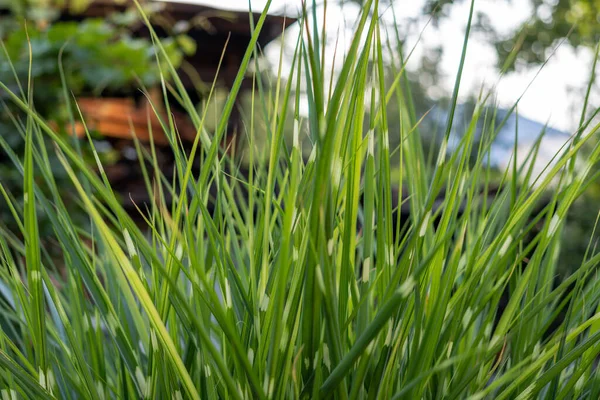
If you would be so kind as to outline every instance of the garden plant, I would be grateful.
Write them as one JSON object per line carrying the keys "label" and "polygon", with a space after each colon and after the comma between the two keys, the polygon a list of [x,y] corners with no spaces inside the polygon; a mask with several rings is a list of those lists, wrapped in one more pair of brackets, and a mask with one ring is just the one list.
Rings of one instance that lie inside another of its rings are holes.
{"label": "garden plant", "polygon": [[[264,9],[214,130],[205,129],[206,111],[192,104],[161,41],[152,37],[166,109],[180,102],[199,132],[190,152],[182,149],[173,120],[162,119],[177,164],[172,182],[157,165],[152,146],[135,145],[153,203],[140,204],[135,221],[112,190],[90,136],[77,143],[39,114],[43,104],[34,104],[36,59],[31,57],[27,77],[14,77],[21,83],[0,82],[6,105],[20,110],[11,128],[24,139],[23,153],[9,152],[22,183],[22,193],[10,191],[0,175],[0,191],[17,229],[0,224],[0,385],[3,398],[117,399],[318,398],[359,399],[595,399],[600,398],[600,281],[597,277],[600,256],[591,238],[581,266],[556,283],[561,251],[561,235],[568,210],[599,176],[598,111],[581,99],[581,124],[540,175],[535,175],[536,145],[525,160],[514,160],[509,170],[497,172],[487,163],[491,144],[500,127],[490,106],[492,93],[481,92],[470,123],[458,145],[447,151],[454,113],[450,112],[437,157],[426,157],[404,67],[412,52],[379,17],[387,11],[374,0],[365,0],[348,48],[337,51],[342,68],[328,72],[324,52],[326,38],[316,10],[304,8],[291,60],[282,51],[273,86],[256,73],[243,134],[247,141],[245,174],[222,143],[236,96],[260,49],[255,45],[269,8]],[[472,2],[450,108],[456,109],[473,15]],[[410,204],[410,221],[394,222],[401,204]],[[388,112],[401,116],[400,131],[388,130]],[[41,234],[40,211],[50,223]],[[393,202],[392,190],[409,194]],[[482,137],[474,137],[477,125],[484,125]],[[399,137],[399,147],[390,147],[391,136]],[[54,180],[59,167],[68,179]],[[193,161],[201,160],[200,172],[193,172]],[[85,215],[85,223],[72,219],[78,213]],[[284,135],[290,123],[293,128],[290,140]],[[71,119],[83,120],[76,107]],[[63,101],[75,101],[65,89]],[[58,255],[46,246],[59,247]],[[292,64],[284,77],[284,64]]]}

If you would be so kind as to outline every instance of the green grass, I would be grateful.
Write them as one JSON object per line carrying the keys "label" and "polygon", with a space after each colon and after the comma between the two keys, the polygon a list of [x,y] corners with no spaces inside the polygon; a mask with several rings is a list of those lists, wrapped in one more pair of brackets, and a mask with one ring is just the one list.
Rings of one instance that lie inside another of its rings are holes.
{"label": "green grass", "polygon": [[[427,161],[404,73],[405,58],[386,66],[383,53],[401,48],[398,38],[384,39],[377,1],[367,1],[335,82],[325,81],[322,27],[313,26],[313,10],[302,21],[289,79],[282,80],[281,63],[273,89],[254,89],[246,130],[250,174],[242,174],[219,146],[267,11],[256,25],[253,40],[214,131],[205,130],[206,111],[197,112],[178,80],[162,85],[163,93],[176,92],[199,132],[190,155],[181,149],[172,120],[162,121],[170,137],[176,161],[175,182],[168,182],[152,151],[137,146],[139,157],[147,159],[146,184],[159,200],[139,210],[146,223],[136,224],[111,189],[101,164],[88,166],[70,140],[56,133],[30,105],[31,81],[26,93],[11,93],[4,82],[0,87],[29,117],[14,129],[26,138],[26,153],[13,159],[24,180],[24,208],[20,208],[0,182],[0,189],[22,232],[10,233],[0,225],[0,383],[3,398],[196,398],[489,399],[597,399],[600,394],[600,376],[595,362],[600,350],[600,281],[595,279],[600,256],[592,245],[580,268],[558,285],[552,285],[561,248],[560,235],[567,211],[597,175],[595,167],[600,159],[597,129],[587,118],[585,99],[579,132],[541,176],[533,176],[536,148],[522,166],[515,163],[503,176],[498,193],[486,196],[493,170],[486,166],[486,153],[497,129],[484,95],[457,150]],[[391,170],[400,171],[400,184],[409,191],[410,220],[402,227],[394,222]],[[73,186],[56,187],[47,153],[57,152]],[[42,209],[52,222],[54,236],[40,237],[36,214]],[[64,206],[71,195],[91,222],[84,227],[73,222],[73,206]],[[403,120],[399,132],[390,132],[387,113],[392,105]],[[469,35],[468,28],[452,101],[456,106]],[[300,116],[300,92],[308,94],[308,116]],[[495,318],[503,292],[511,293],[502,316]],[[475,125],[484,123],[484,139],[476,142]],[[300,149],[309,140],[313,147],[306,162]],[[400,135],[399,149],[390,149],[390,135]],[[290,147],[285,139],[286,125],[294,128]],[[547,328],[559,313],[564,317],[550,333]],[[51,256],[46,246],[59,246],[61,257]],[[193,174],[193,159],[202,160],[200,174]],[[50,137],[57,146],[45,149],[43,137]],[[161,59],[165,72],[173,69],[166,59]],[[446,142],[451,131],[452,115],[447,122]],[[580,163],[574,162],[585,148],[586,158]],[[399,154],[400,163],[391,164],[392,153]],[[163,200],[168,193],[175,199],[171,205]],[[441,207],[434,203],[444,189]],[[263,128],[265,141],[255,139]]]}

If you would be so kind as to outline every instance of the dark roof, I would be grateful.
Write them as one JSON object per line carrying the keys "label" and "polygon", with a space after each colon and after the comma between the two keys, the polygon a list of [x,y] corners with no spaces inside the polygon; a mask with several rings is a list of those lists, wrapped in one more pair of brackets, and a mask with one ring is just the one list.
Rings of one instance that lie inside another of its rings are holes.
{"label": "dark roof", "polygon": [[[139,1],[143,6],[148,5],[155,13],[151,18],[154,22],[159,18],[164,22],[169,20],[174,24],[181,21],[187,21],[193,25],[192,35],[199,31],[215,34],[230,34],[238,38],[244,38],[249,42],[251,35],[250,14],[255,25],[262,14],[220,9],[203,5],[168,1]],[[135,3],[131,0],[120,1],[110,0],[92,0],[90,5],[82,12],[74,14],[65,9],[65,16],[104,17],[113,12],[124,11],[130,8],[135,8]],[[258,40],[260,45],[264,46],[279,36],[287,27],[295,22],[296,18],[279,15],[269,14],[262,29]]]}

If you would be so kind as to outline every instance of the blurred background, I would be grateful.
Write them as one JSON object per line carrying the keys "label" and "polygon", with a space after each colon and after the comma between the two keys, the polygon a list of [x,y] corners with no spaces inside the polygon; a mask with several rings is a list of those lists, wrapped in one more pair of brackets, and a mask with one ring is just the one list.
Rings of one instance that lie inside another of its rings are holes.
{"label": "blurred background", "polygon": [[[131,132],[146,141],[151,129],[161,145],[159,121],[148,122],[150,104],[160,103],[160,75],[150,37],[131,2],[104,0],[28,1],[0,0],[0,35],[3,47],[0,63],[0,80],[21,91],[29,70],[29,46],[31,42],[35,108],[65,134],[80,138],[85,132],[79,113],[85,120],[116,189],[126,198],[133,192],[138,199],[144,196],[141,174],[131,138]],[[600,84],[593,80],[594,59],[600,39],[600,0],[476,0],[474,20],[452,133],[458,141],[481,94],[491,94],[485,103],[496,112],[496,118],[506,120],[491,149],[490,162],[500,174],[510,164],[515,146],[520,161],[543,132],[536,172],[540,172],[575,131],[583,118],[599,119],[593,113],[600,103]],[[458,0],[380,1],[380,14],[385,26],[383,34],[393,44],[386,50],[388,76],[393,77],[405,56],[417,120],[423,119],[419,128],[425,151],[433,157],[439,150],[438,140],[446,122],[463,43],[470,2]],[[214,129],[221,105],[232,83],[251,32],[249,12],[261,12],[266,0],[182,0],[143,2],[159,33],[197,108],[210,107],[208,130]],[[274,91],[278,75],[285,79],[300,27],[295,18],[302,14],[302,0],[272,0],[269,11],[270,15],[260,41],[260,54],[252,68],[266,89]],[[330,79],[334,79],[349,42],[362,0],[306,1],[306,7],[316,7],[325,22],[327,50],[324,59]],[[0,181],[18,204],[22,177],[14,162],[22,157],[22,115],[0,92]],[[578,267],[590,239],[600,200],[600,181],[589,188],[573,209],[564,233],[563,271]],[[254,79],[247,78],[228,129],[226,144],[243,159],[245,129]],[[195,133],[182,108],[173,110],[183,139],[192,140]],[[398,147],[401,118],[390,104],[390,139],[392,148]],[[228,46],[219,75],[219,87],[210,105],[204,99],[217,70],[226,41]],[[0,230],[14,232],[7,204],[0,198]],[[168,150],[160,154],[166,170],[172,164]],[[589,89],[589,108],[582,118],[583,105]],[[58,164],[55,171],[57,180],[66,178]],[[310,137],[304,139],[305,151],[310,152]],[[256,114],[258,128],[267,124]],[[268,134],[266,128],[256,136]],[[92,154],[83,155],[93,161]]]}

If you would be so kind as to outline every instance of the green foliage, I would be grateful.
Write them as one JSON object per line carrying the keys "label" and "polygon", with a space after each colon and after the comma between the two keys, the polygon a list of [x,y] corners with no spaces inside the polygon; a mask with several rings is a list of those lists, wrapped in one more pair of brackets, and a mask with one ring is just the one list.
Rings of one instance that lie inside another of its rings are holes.
{"label": "green foliage", "polygon": [[9,10],[15,15],[28,18],[46,18],[50,16],[56,15],[58,9],[65,9],[72,13],[76,13],[84,10],[94,0],[0,0],[0,8]]}
{"label": "green foliage", "polygon": [[[155,50],[150,41],[146,39],[136,39],[129,37],[126,29],[122,29],[101,19],[89,19],[80,23],[74,22],[61,22],[52,24],[46,29],[39,29],[32,25],[21,25],[5,38],[6,54],[12,62],[20,80],[26,78],[29,66],[29,46],[31,46],[31,56],[33,60],[31,75],[42,94],[56,94],[61,92],[59,61],[65,66],[69,86],[75,93],[88,92],[99,93],[105,90],[109,92],[126,92],[140,86],[151,87],[159,82],[160,74],[156,59]],[[173,40],[165,40],[164,46],[172,63],[177,66],[181,61],[181,55],[177,50]],[[9,63],[4,59],[0,73],[5,82],[14,81]]]}
{"label": "green foliage", "polygon": [[[561,0],[551,3],[538,0],[533,0],[535,13],[533,18],[524,23],[519,29],[507,38],[503,38],[496,43],[496,47],[499,57],[501,68],[513,48],[517,47],[519,51],[516,58],[528,64],[541,64],[547,59],[550,50],[558,44],[559,40],[565,39],[575,48],[580,46],[592,48],[600,41],[600,2],[596,0]],[[514,68],[514,63],[506,67]]]}
{"label": "green foliage", "polygon": [[[581,123],[582,133],[542,176],[532,175],[535,148],[528,163],[502,176],[499,191],[490,197],[479,183],[490,184],[492,172],[484,161],[497,127],[480,98],[456,151],[448,157],[443,145],[435,159],[425,159],[403,63],[385,68],[384,48],[400,46],[382,41],[378,2],[366,1],[337,81],[329,83],[322,72],[320,29],[301,31],[293,57],[290,80],[283,81],[279,70],[274,90],[254,90],[249,115],[262,112],[268,133],[264,143],[257,143],[252,117],[247,127],[249,174],[243,174],[219,147],[267,13],[260,17],[235,82],[212,131],[204,129],[205,110],[198,114],[175,74],[174,84],[200,135],[188,153],[173,145],[176,168],[174,182],[167,180],[154,155],[138,147],[138,155],[151,163],[144,180],[153,201],[139,207],[146,223],[138,224],[124,210],[101,171],[99,177],[66,139],[33,110],[27,98],[0,82],[0,88],[26,116],[24,160],[14,160],[24,182],[25,204],[15,204],[13,215],[24,239],[0,234],[0,365],[2,385],[22,398],[220,398],[459,399],[599,398],[600,376],[595,360],[600,350],[600,282],[593,278],[600,263],[598,251],[592,249],[576,271],[556,287],[552,285],[562,248],[560,238],[566,216],[586,187],[597,178],[594,172],[600,161],[599,125]],[[411,215],[404,225],[395,224],[390,173],[393,165],[405,178]],[[52,237],[61,249],[60,257],[49,257],[43,248],[36,212],[43,209],[52,221]],[[88,228],[75,222],[64,200],[64,191],[75,193],[92,224]],[[388,111],[401,116],[398,164],[392,165]],[[59,188],[53,178],[45,151],[55,153],[70,181]],[[450,107],[456,107],[470,32],[468,28]],[[288,117],[295,128],[291,147],[283,138]],[[300,93],[308,93],[308,116],[300,117]],[[312,140],[311,158],[302,160],[302,143]],[[454,116],[450,113],[441,143],[448,142]],[[475,127],[482,121],[485,140],[475,142]],[[268,154],[265,169],[256,162],[259,151]],[[53,142],[53,149],[36,139],[41,134]],[[202,159],[202,169],[194,172],[193,163]],[[552,197],[544,202],[544,193],[552,187]],[[588,145],[585,162],[577,161]]]}
{"label": "green foliage", "polygon": [[[160,67],[157,63],[157,52],[149,39],[132,39],[126,27],[100,19],[89,19],[82,22],[57,22],[45,27],[10,16],[0,19],[3,49],[0,53],[0,80],[15,92],[26,90],[26,85],[30,78],[33,89],[32,104],[40,115],[57,123],[59,129],[64,129],[73,116],[77,121],[79,116],[72,96],[108,94],[113,95],[128,95],[135,92],[137,87],[155,87],[160,81]],[[25,114],[6,101],[7,94],[0,91],[0,97],[4,105],[0,112],[0,174],[5,189],[19,199],[23,191],[19,172],[10,158],[11,150],[18,158],[23,155]],[[183,58],[174,39],[168,39],[163,42],[165,54],[173,65],[178,66]],[[50,152],[52,173],[58,182],[64,182],[67,176],[54,155]],[[0,219],[9,220],[10,211],[4,201],[0,199]],[[48,220],[44,219],[43,228],[48,227]],[[90,157],[92,153],[88,151],[84,156]],[[65,93],[64,85],[70,89]]]}
{"label": "green foliage", "polygon": [[[509,33],[507,37],[500,37],[493,29],[490,23],[481,15],[481,28],[488,31],[494,39],[494,45],[498,54],[498,67],[504,70],[511,70],[515,68],[514,61],[518,60],[528,65],[538,65],[544,63],[548,57],[551,50],[563,39],[576,48],[581,46],[590,48],[594,48],[600,41],[600,2],[596,0],[558,0],[554,1],[534,0],[528,0],[533,9],[533,15],[513,32]],[[433,17],[435,22],[446,17],[452,5],[463,0],[431,0],[426,2],[424,13]],[[515,58],[510,54],[516,49]]]}

